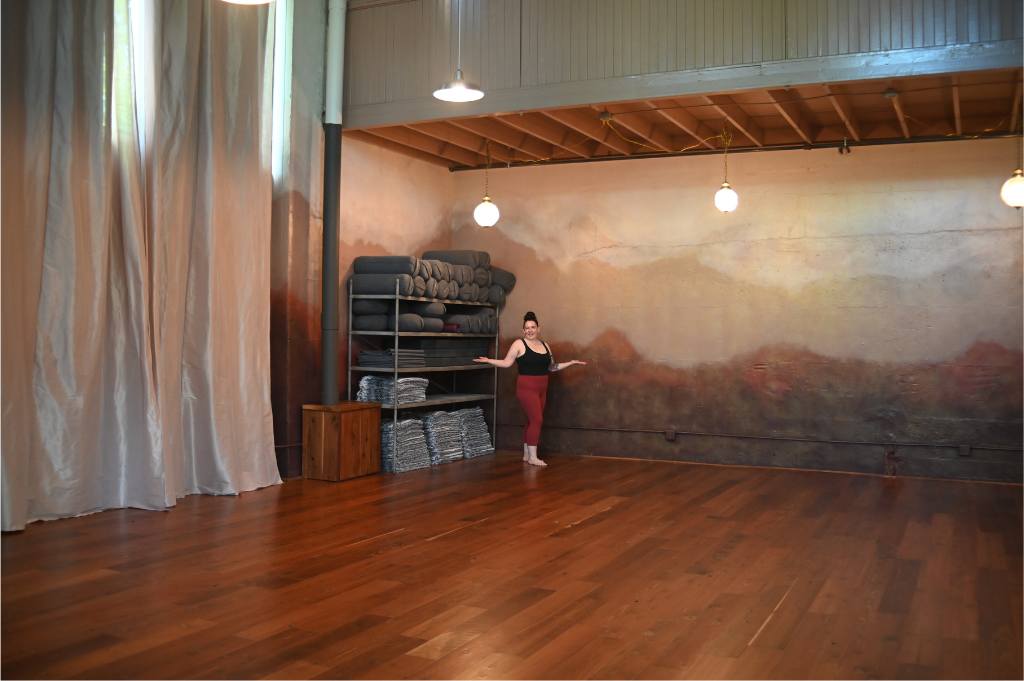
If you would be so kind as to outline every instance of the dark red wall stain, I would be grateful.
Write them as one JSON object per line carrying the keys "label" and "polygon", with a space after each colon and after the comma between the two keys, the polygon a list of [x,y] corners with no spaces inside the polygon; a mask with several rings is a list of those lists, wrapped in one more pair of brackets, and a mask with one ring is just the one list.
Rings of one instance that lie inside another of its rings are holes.
{"label": "dark red wall stain", "polygon": [[[790,345],[767,346],[725,362],[675,368],[644,359],[620,331],[608,330],[585,347],[552,339],[551,344],[559,359],[579,358],[589,360],[588,367],[575,367],[553,377],[544,421],[550,426],[541,442],[547,450],[610,455],[640,455],[644,452],[622,452],[623,438],[608,432],[599,437],[582,430],[559,430],[554,426],[688,431],[692,432],[776,437],[770,445],[778,451],[794,445],[783,438],[823,441],[923,443],[951,448],[961,445],[1015,449],[1021,448],[1022,352],[989,342],[977,342],[957,358],[941,363],[888,363],[827,357]],[[515,369],[502,373],[498,424],[521,424],[522,416],[514,395]],[[520,431],[514,426],[499,429],[499,446],[519,448]],[[659,457],[672,458],[662,442],[634,437],[630,446],[648,447]],[[725,445],[720,439],[718,447],[750,448],[738,440]],[[999,454],[1004,459],[1020,458],[1019,452]],[[672,445],[673,452],[687,444]],[[513,339],[503,340],[503,350]]]}

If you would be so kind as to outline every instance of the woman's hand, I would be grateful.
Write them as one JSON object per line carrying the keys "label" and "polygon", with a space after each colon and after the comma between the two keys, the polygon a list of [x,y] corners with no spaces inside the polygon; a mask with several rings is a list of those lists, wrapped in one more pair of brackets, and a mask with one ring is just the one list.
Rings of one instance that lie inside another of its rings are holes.
{"label": "woman's hand", "polygon": [[490,358],[481,356],[474,359],[473,362],[478,363],[485,363],[489,364],[493,361]]}
{"label": "woman's hand", "polygon": [[586,366],[587,362],[578,360],[572,360],[566,363],[567,366],[577,365]]}

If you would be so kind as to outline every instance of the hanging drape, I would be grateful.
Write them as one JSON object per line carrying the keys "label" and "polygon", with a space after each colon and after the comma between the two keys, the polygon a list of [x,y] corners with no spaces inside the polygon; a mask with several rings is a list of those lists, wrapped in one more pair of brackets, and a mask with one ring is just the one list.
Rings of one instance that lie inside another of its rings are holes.
{"label": "hanging drape", "polygon": [[215,0],[5,0],[3,5],[2,318],[2,529],[20,529],[28,522],[117,507],[168,508],[181,496],[194,493],[232,494],[280,482],[274,458],[270,397],[269,326],[273,9],[235,6]]}

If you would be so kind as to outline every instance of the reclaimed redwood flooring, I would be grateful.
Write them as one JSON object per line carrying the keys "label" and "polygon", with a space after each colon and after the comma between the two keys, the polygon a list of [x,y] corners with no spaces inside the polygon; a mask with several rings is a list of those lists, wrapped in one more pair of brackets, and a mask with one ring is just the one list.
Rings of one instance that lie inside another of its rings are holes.
{"label": "reclaimed redwood flooring", "polygon": [[376,476],[339,484],[298,480],[235,498],[192,496],[167,513],[125,510],[41,524],[2,538],[2,674],[4,678],[438,678],[1022,678],[1021,488],[1011,486],[556,456],[546,471],[522,465],[513,455],[499,455],[396,476]]}

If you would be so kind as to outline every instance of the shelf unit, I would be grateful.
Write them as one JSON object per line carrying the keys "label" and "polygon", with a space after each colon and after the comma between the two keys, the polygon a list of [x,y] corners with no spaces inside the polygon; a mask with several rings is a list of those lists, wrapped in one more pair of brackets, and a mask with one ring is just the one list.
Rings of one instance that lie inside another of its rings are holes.
{"label": "shelf unit", "polygon": [[[353,399],[353,375],[363,373],[391,374],[396,383],[400,376],[423,374],[452,374],[452,383],[454,389],[455,377],[458,373],[490,371],[492,379],[490,393],[475,392],[471,393],[451,392],[446,394],[430,395],[423,401],[394,404],[382,404],[382,410],[390,410],[393,425],[397,426],[399,411],[465,403],[491,401],[491,443],[496,447],[497,395],[498,368],[487,364],[477,364],[442,366],[398,367],[398,356],[402,338],[490,338],[488,354],[496,357],[500,335],[500,309],[496,304],[400,295],[398,281],[395,282],[395,293],[390,295],[378,294],[353,294],[351,279],[348,283],[348,371],[347,396],[349,400]],[[411,332],[397,330],[402,301],[416,302],[441,303],[448,307],[494,308],[497,321],[494,334],[442,332]],[[375,300],[391,303],[394,317],[394,331],[366,331],[353,329],[353,302],[359,300]],[[391,337],[394,354],[392,367],[368,367],[354,364],[353,336],[378,337]]]}

